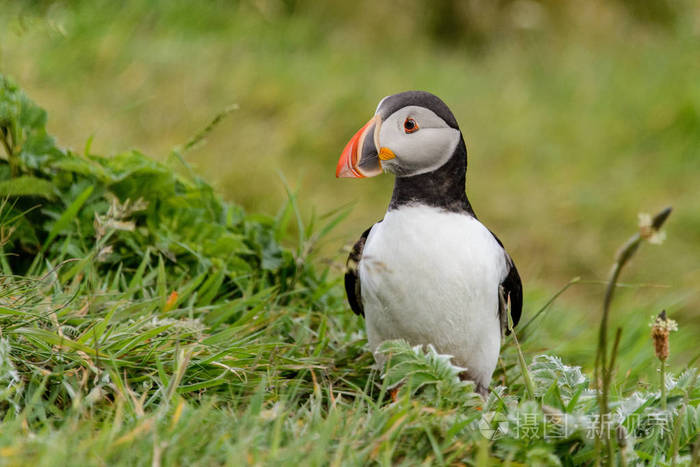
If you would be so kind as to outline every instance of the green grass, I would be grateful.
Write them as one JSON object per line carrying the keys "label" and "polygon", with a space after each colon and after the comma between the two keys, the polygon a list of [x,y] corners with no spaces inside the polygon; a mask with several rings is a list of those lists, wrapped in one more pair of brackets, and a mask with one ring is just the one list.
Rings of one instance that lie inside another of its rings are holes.
{"label": "green grass", "polygon": [[[533,30],[494,34],[477,48],[438,42],[416,20],[420,5],[399,14],[366,2],[359,8],[297,4],[292,13],[247,2],[189,8],[185,3],[169,2],[152,9],[137,0],[118,7],[108,3],[44,4],[37,9],[18,3],[0,13],[0,67],[49,109],[50,119],[4,80],[0,121],[24,142],[11,157],[0,147],[0,177],[2,240],[0,299],[0,454],[5,464],[150,463],[464,463],[480,465],[501,461],[542,464],[591,462],[595,447],[583,424],[598,411],[591,380],[605,274],[620,243],[636,230],[636,213],[674,204],[665,244],[643,247],[623,275],[610,323],[624,328],[611,393],[613,410],[624,410],[628,431],[653,424],[659,409],[657,364],[649,335],[649,318],[665,307],[681,327],[671,338],[669,401],[670,425],[645,439],[628,440],[629,457],[668,464],[674,438],[686,464],[698,429],[697,333],[698,329],[697,202],[700,89],[696,80],[698,39],[686,14],[666,28],[639,25],[614,9],[569,10]],[[463,125],[470,153],[469,194],[481,218],[501,236],[526,280],[525,323],[573,276],[582,277],[519,337],[535,386],[535,398],[526,396],[512,343],[506,346],[490,400],[482,402],[453,379],[453,368],[437,356],[417,354],[395,342],[386,379],[372,369],[362,322],[347,309],[340,282],[344,253],[337,251],[383,214],[391,182],[389,177],[353,184],[331,178],[339,150],[384,95],[407,88],[428,88],[446,99]],[[490,442],[481,435],[490,422],[513,427],[532,420],[541,434],[564,411],[575,432],[562,439],[512,435]],[[193,147],[185,143],[214,116],[233,103],[239,106]],[[394,404],[386,393],[396,381],[405,381]],[[277,171],[298,182],[288,189]],[[356,200],[351,213],[336,208]],[[584,370],[562,366],[553,356]],[[44,126],[62,142],[56,145]]]}

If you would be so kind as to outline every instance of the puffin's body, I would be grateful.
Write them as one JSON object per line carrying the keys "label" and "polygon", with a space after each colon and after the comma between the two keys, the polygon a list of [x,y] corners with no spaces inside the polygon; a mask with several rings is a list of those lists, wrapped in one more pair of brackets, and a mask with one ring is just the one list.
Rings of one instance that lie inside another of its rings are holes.
{"label": "puffin's body", "polygon": [[368,177],[387,171],[397,174],[393,195],[384,219],[365,231],[350,253],[345,280],[346,291],[352,311],[365,317],[370,349],[374,352],[382,341],[403,338],[413,345],[432,344],[438,352],[452,355],[456,365],[466,368],[464,377],[474,381],[479,392],[486,393],[498,359],[502,333],[508,330],[505,303],[510,298],[513,326],[519,321],[522,304],[522,286],[517,270],[499,240],[477,219],[465,193],[467,157],[465,144],[455,119],[447,106],[434,95],[419,91],[411,91],[387,97],[380,102],[375,115],[348,143],[338,164],[337,176]]}

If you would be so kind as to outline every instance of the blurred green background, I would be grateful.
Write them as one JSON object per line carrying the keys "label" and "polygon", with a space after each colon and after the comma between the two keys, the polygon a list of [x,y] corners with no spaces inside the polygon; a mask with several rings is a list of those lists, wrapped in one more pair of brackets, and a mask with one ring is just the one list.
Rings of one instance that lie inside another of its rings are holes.
{"label": "blurred green background", "polygon": [[666,307],[681,326],[681,362],[688,362],[698,353],[694,338],[700,329],[700,5],[694,1],[649,0],[568,2],[523,0],[314,2],[307,0],[214,1],[208,2],[138,0],[122,2],[0,2],[0,71],[16,80],[49,114],[49,128],[61,145],[80,151],[92,136],[92,151],[109,155],[134,147],[163,160],[174,146],[184,143],[230,103],[240,106],[198,148],[188,153],[188,161],[226,197],[253,212],[275,212],[286,198],[281,173],[297,191],[305,216],[354,202],[354,210],[321,252],[341,267],[345,248],[385,212],[393,181],[390,175],[367,180],[335,180],[336,161],[347,139],[370,117],[382,96],[410,89],[424,89],[439,95],[455,111],[469,150],[468,194],[481,220],[499,235],[518,265],[526,287],[526,313],[533,313],[551,294],[575,275],[587,282],[568,291],[545,318],[538,342],[577,361],[591,361],[603,287],[616,248],[635,231],[638,212],[654,212],[670,203],[676,209],[667,224],[667,241],[660,247],[646,245],[623,275],[623,282],[634,286],[620,289],[613,324],[627,326],[622,350],[640,352],[637,363],[651,361],[647,324],[650,314]]}

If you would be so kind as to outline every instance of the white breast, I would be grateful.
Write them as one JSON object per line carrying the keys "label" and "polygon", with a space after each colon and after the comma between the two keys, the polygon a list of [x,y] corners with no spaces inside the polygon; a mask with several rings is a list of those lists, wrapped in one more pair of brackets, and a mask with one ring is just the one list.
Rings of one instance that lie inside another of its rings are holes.
{"label": "white breast", "polygon": [[369,344],[373,352],[383,340],[402,338],[413,344],[433,344],[439,352],[452,355],[455,364],[466,367],[470,376],[478,383],[488,386],[497,362],[500,345],[500,326],[498,316],[498,288],[507,273],[504,251],[489,231],[479,221],[468,215],[453,213],[424,206],[411,206],[389,211],[382,222],[373,227],[366,241],[359,267],[359,273]]}

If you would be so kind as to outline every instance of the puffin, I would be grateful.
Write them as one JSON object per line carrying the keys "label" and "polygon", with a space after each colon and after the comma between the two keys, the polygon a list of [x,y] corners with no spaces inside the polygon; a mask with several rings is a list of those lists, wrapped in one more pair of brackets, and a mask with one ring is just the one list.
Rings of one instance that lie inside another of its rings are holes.
{"label": "puffin", "polygon": [[523,297],[522,282],[514,262],[499,239],[479,221],[466,194],[467,151],[463,136],[455,117],[447,105],[437,96],[425,91],[407,91],[382,98],[374,115],[350,140],[343,150],[337,165],[336,177],[367,178],[386,172],[395,176],[392,196],[383,219],[364,231],[352,248],[347,260],[344,281],[348,301],[353,313],[364,317],[369,348],[378,364],[383,365],[385,357],[377,352],[378,346],[385,340],[402,339],[414,346],[432,345],[437,352],[450,355],[452,363],[463,369],[459,377],[474,382],[476,392],[486,395],[498,361],[502,339],[520,320]]}

